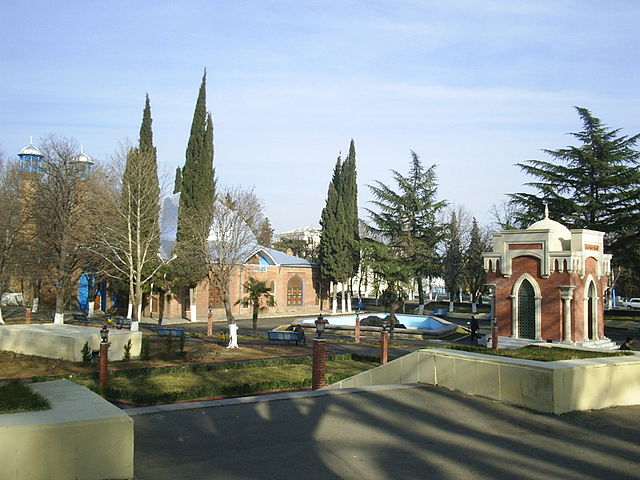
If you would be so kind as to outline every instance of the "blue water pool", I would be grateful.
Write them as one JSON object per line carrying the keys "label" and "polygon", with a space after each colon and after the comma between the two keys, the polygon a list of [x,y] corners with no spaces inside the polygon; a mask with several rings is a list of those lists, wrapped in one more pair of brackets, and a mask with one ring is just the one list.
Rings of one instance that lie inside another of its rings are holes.
{"label": "blue water pool", "polygon": [[[396,314],[397,321],[410,328],[429,330],[437,330],[451,325],[450,322],[442,321],[436,318],[429,316],[408,315],[402,314]],[[354,327],[356,315],[338,315],[334,316],[324,316],[330,325]],[[306,324],[313,324],[318,317],[300,319],[300,322]],[[360,316],[361,319],[370,315],[375,315],[383,319],[387,314],[378,313],[380,314],[364,314]]]}

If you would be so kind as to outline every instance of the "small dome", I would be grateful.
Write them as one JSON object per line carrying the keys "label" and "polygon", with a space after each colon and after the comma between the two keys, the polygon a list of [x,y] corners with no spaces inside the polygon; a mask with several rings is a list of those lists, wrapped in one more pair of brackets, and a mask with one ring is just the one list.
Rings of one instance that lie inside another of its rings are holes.
{"label": "small dome", "polygon": [[571,236],[570,230],[562,224],[549,218],[548,215],[548,211],[545,207],[545,218],[530,225],[526,230],[549,230],[549,249],[552,251],[558,251],[565,250],[564,245],[566,244],[568,248],[570,248]]}
{"label": "small dome", "polygon": [[81,163],[93,165],[94,163],[91,156],[90,156],[83,151],[83,147],[81,145],[81,153],[74,157],[73,162],[76,163],[80,164]]}
{"label": "small dome", "polygon": [[39,156],[43,156],[43,155],[39,150],[38,148],[34,146],[32,142],[30,141],[29,145],[28,145],[21,149],[21,150],[18,155],[28,155]]}

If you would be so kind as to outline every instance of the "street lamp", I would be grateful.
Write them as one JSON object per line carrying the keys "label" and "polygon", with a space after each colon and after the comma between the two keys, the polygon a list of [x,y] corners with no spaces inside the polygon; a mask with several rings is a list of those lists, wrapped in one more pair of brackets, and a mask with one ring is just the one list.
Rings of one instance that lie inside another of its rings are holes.
{"label": "street lamp", "polygon": [[103,326],[100,331],[101,339],[101,343],[105,344],[108,343],[108,339],[109,331],[105,324]]}
{"label": "street lamp", "polygon": [[316,328],[317,336],[316,338],[321,338],[321,336],[325,328],[325,327],[329,322],[325,319],[323,317],[321,313],[314,323]]}

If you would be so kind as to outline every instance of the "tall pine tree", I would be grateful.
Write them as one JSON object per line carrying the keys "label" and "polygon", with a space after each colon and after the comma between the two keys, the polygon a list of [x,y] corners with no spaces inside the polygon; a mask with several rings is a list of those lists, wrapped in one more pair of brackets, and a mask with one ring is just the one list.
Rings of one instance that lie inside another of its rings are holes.
{"label": "tall pine tree", "polygon": [[173,266],[174,283],[178,286],[189,288],[190,308],[190,319],[195,322],[197,315],[196,309],[195,286],[208,275],[209,265],[206,244],[212,221],[215,193],[215,182],[213,164],[214,151],[213,144],[213,124],[211,114],[206,112],[206,70],[202,79],[195,108],[190,135],[186,151],[186,158],[182,173],[176,242],[174,253],[177,257]]}
{"label": "tall pine tree", "polygon": [[384,241],[395,254],[389,258],[395,258],[411,270],[407,276],[417,281],[420,305],[424,304],[423,278],[437,274],[436,246],[442,237],[437,215],[447,202],[437,200],[437,187],[435,165],[425,170],[416,152],[411,151],[411,162],[408,175],[404,175],[395,170],[391,170],[396,186],[391,187],[379,182],[369,187],[374,197],[372,204],[376,207],[376,211],[368,209],[371,220],[370,230],[378,237]]}
{"label": "tall pine tree", "polygon": [[174,186],[173,193],[179,193],[181,190],[182,176],[182,171],[180,167],[177,167],[176,169],[174,181]]}
{"label": "tall pine tree", "polygon": [[464,265],[464,258],[461,243],[461,231],[459,221],[455,211],[452,211],[449,223],[448,223],[445,236],[445,250],[443,258],[443,268],[445,284],[447,290],[449,294],[450,312],[454,311],[454,297],[456,292],[460,287]]}

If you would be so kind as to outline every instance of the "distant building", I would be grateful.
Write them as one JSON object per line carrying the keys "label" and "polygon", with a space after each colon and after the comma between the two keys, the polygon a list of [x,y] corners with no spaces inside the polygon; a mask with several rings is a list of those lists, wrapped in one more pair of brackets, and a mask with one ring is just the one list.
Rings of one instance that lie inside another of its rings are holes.
{"label": "distant building", "polygon": [[313,250],[319,246],[321,233],[321,228],[316,226],[302,226],[289,231],[274,234],[274,242],[286,238],[298,240],[303,240],[307,245],[309,249]]}

